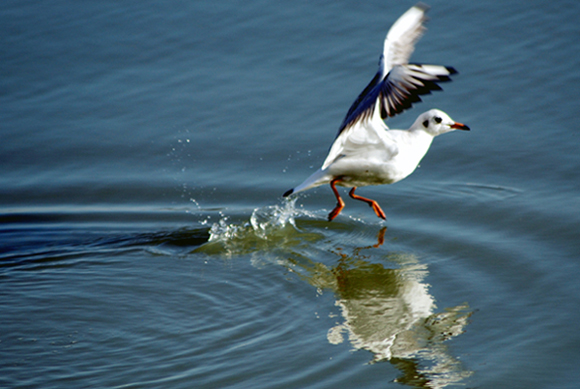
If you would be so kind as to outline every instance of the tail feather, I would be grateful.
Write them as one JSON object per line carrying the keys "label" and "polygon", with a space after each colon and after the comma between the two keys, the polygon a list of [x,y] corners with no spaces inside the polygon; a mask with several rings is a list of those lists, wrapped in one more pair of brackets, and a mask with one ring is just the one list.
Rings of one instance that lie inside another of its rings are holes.
{"label": "tail feather", "polygon": [[302,183],[294,188],[287,191],[283,194],[283,197],[287,197],[293,194],[313,188],[324,184],[329,183],[332,177],[328,175],[325,171],[319,169],[319,170],[314,173],[309,177]]}

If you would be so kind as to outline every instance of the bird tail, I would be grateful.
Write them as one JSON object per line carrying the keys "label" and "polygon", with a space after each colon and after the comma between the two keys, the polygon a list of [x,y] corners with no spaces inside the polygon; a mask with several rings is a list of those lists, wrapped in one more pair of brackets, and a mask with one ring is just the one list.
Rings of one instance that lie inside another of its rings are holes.
{"label": "bird tail", "polygon": [[283,197],[287,197],[287,196],[319,186],[330,182],[330,176],[323,170],[319,169],[309,177],[302,183],[294,188],[287,191],[283,194]]}

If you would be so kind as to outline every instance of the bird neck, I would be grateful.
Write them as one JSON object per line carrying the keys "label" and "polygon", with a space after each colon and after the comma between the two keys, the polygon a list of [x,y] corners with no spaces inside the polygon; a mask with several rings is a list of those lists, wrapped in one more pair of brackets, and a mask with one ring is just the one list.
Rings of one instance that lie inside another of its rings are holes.
{"label": "bird neck", "polygon": [[416,129],[412,130],[407,130],[407,144],[411,153],[418,159],[417,164],[427,152],[433,140],[434,136],[427,132],[422,129]]}

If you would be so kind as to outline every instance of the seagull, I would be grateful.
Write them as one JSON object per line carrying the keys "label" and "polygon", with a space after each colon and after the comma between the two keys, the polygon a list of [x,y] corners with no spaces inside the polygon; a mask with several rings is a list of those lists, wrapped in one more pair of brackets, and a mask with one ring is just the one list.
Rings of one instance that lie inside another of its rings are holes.
{"label": "seagull", "polygon": [[345,205],[335,186],[350,187],[349,197],[369,204],[379,218],[387,220],[385,214],[376,201],[355,194],[356,188],[360,186],[391,184],[404,179],[414,171],[428,150],[435,136],[455,130],[469,130],[468,126],[453,120],[445,113],[434,108],[420,115],[408,130],[389,130],[384,120],[410,108],[414,102],[421,102],[420,95],[430,94],[434,90],[442,90],[438,83],[450,81],[450,76],[457,73],[455,68],[437,65],[414,64],[408,62],[415,45],[425,30],[427,5],[420,3],[412,7],[399,18],[390,29],[385,39],[383,52],[380,58],[378,71],[372,80],[350,107],[340,127],[337,135],[322,166],[302,183],[284,193],[285,197],[329,183],[338,203],[328,216],[329,222],[337,217]]}

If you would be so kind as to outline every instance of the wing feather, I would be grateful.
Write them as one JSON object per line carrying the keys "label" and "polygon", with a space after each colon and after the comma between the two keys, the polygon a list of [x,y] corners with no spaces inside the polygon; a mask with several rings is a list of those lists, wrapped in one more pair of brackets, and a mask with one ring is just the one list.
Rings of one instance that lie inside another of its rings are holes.
{"label": "wing feather", "polygon": [[392,155],[398,152],[396,146],[388,134],[388,129],[382,120],[396,115],[407,109],[411,108],[414,103],[421,102],[421,95],[429,94],[435,90],[442,90],[438,83],[450,81],[450,76],[456,73],[455,68],[437,65],[410,64],[408,61],[416,43],[425,31],[423,24],[426,20],[425,12],[429,9],[426,5],[419,3],[403,14],[394,24],[389,31],[385,39],[383,52],[379,61],[379,69],[373,78],[352,104],[339,128],[336,138],[323,165],[322,169],[326,168],[335,161],[345,155],[354,152],[355,144],[359,145],[363,143],[372,148],[374,144],[382,143]]}

